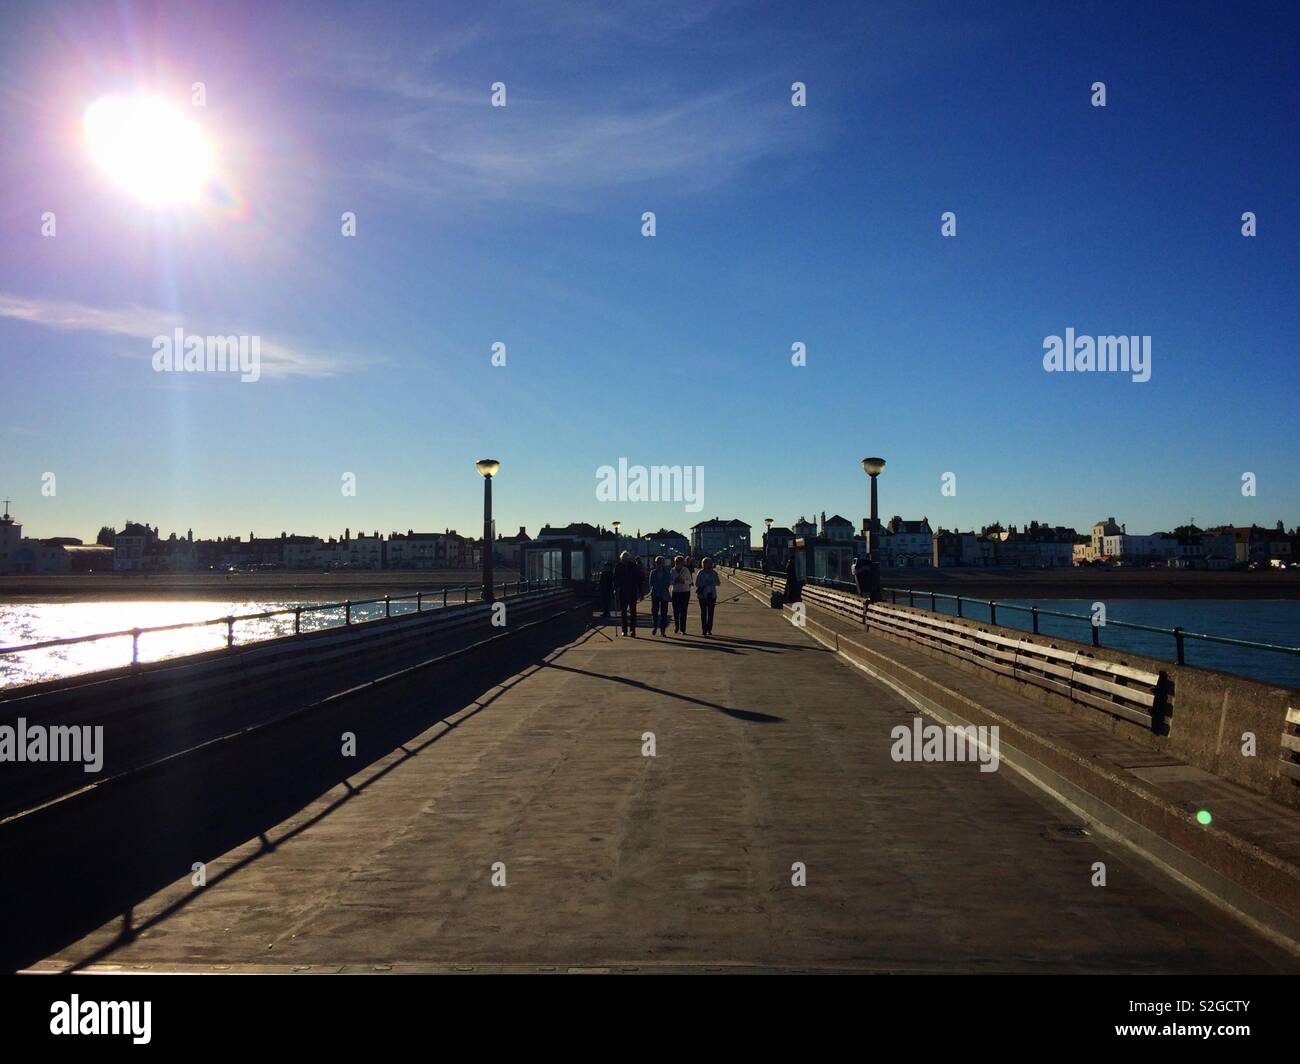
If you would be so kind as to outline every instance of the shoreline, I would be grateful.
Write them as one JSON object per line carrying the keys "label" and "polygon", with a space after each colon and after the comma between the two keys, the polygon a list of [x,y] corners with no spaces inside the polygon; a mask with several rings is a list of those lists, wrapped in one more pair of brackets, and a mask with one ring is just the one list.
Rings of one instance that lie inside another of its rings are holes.
{"label": "shoreline", "polygon": [[[300,571],[277,571],[253,573],[55,574],[31,574],[0,577],[0,607],[44,603],[192,600],[202,601],[275,600],[311,603],[380,598],[387,594],[410,594],[466,585],[476,588],[482,583],[480,570],[316,572]],[[520,579],[516,573],[496,571],[497,584]]]}
{"label": "shoreline", "polygon": [[[58,574],[26,574],[0,577],[0,605],[107,601],[224,600],[272,599],[308,603],[372,598],[466,585],[476,588],[482,579],[477,568],[427,571],[383,570],[339,572],[273,571],[252,573]],[[1144,599],[1161,600],[1300,601],[1300,568],[1283,571],[1227,572],[1160,570],[1040,570],[1017,571],[938,569],[882,570],[882,586],[984,599]],[[497,583],[520,579],[516,571],[497,569]]]}

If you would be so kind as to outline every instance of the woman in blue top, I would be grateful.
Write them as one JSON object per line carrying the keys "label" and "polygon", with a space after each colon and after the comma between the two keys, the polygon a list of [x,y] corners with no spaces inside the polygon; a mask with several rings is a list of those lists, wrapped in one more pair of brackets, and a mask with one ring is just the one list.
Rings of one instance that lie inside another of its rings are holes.
{"label": "woman in blue top", "polygon": [[714,611],[717,601],[720,578],[714,567],[712,557],[702,558],[701,568],[696,576],[695,581],[701,612],[702,634],[708,636],[712,634]]}

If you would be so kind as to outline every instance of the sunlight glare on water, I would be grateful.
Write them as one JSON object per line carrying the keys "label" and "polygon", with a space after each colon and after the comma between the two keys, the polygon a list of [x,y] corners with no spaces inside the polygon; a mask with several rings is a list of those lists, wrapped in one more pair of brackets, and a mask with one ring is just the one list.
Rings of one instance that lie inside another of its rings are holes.
{"label": "sunlight glare on water", "polygon": [[[293,609],[300,603],[281,601],[183,601],[125,601],[66,603],[38,603],[0,606],[0,648],[97,633],[208,620],[220,621],[209,626],[140,635],[139,661],[148,662],[224,648],[228,632],[223,617]],[[16,654],[0,655],[0,686],[5,687],[130,665],[133,653],[130,635]],[[239,645],[293,633],[294,619],[292,612],[269,618],[239,621],[234,626],[234,642]],[[304,609],[300,628],[302,632],[344,623],[344,608]],[[352,621],[370,620],[385,615],[383,602],[352,608]],[[414,610],[414,602],[393,603],[393,614]]]}

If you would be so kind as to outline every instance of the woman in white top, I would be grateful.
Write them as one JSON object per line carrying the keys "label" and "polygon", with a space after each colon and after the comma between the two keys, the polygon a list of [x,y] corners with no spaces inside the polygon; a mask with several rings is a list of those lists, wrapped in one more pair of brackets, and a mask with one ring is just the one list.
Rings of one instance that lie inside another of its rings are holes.
{"label": "woman in white top", "polygon": [[675,633],[686,634],[686,621],[692,584],[690,572],[685,563],[685,558],[680,555],[675,557],[672,571],[671,596]]}

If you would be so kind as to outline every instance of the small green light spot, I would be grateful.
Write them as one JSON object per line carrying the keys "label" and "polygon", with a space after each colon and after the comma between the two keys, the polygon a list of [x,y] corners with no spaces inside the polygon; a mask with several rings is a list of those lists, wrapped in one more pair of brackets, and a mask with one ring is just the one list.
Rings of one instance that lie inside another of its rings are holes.
{"label": "small green light spot", "polygon": [[1212,821],[1212,816],[1208,810],[1200,810],[1196,815],[1197,822],[1203,825],[1209,825]]}

